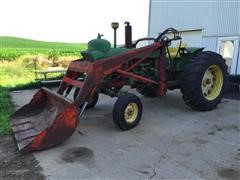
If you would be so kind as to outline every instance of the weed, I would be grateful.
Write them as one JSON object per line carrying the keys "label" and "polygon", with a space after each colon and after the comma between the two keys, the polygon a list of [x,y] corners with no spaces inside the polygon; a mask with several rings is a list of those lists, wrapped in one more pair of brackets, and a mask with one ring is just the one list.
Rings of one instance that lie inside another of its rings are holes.
{"label": "weed", "polygon": [[14,110],[12,102],[11,104],[11,99],[9,93],[9,91],[1,86],[0,87],[0,135],[5,135],[10,133],[11,131],[10,123],[9,120],[10,116],[13,112]]}

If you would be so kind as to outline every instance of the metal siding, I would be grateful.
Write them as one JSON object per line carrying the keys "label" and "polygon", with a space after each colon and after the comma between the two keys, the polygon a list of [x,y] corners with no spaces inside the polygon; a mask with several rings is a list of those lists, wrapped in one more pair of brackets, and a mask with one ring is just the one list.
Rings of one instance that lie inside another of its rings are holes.
{"label": "metal siding", "polygon": [[240,35],[240,18],[239,14],[240,8],[240,1],[203,1],[186,1],[176,0],[172,1],[160,0],[151,0],[151,8],[149,35],[151,36],[155,36],[161,31],[169,27],[174,27],[180,30],[192,29],[196,29],[203,28],[203,36],[234,36]]}
{"label": "metal siding", "polygon": [[205,50],[214,51],[216,51],[217,47],[217,37],[203,37],[202,40],[202,45],[200,46],[205,47]]}
{"label": "metal siding", "polygon": [[[217,52],[217,45],[219,37],[240,37],[240,0],[214,0],[210,1],[204,0],[151,0],[150,6],[149,35],[154,37],[160,32],[164,30],[169,27],[174,27],[180,31],[198,29],[203,29],[202,34],[201,40],[199,40],[199,36],[194,36],[189,33],[184,34],[185,38],[185,42],[189,45],[196,44],[197,40],[201,42],[201,46],[206,48],[204,50],[209,50]],[[234,63],[238,63],[236,65],[237,74],[240,74],[240,49],[237,48],[239,56]]]}
{"label": "metal siding", "polygon": [[182,32],[181,35],[183,43],[187,45],[189,47],[201,47],[202,37],[202,31],[200,30],[198,31],[186,32]]}
{"label": "metal siding", "polygon": [[[215,35],[216,34],[219,36],[223,36],[240,35],[239,32],[240,23],[239,8],[240,4],[239,6],[240,1],[230,2],[227,1],[223,2],[214,3],[216,6],[216,12],[217,16],[216,20],[217,24]],[[215,27],[210,27],[213,28]]]}

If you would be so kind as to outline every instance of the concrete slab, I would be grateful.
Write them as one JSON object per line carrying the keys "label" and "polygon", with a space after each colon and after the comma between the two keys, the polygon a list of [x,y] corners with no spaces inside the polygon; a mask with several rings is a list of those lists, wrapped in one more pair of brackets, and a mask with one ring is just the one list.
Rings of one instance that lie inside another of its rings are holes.
{"label": "concrete slab", "polygon": [[[240,179],[240,168],[239,164],[240,156],[240,136],[239,131],[240,109],[240,101],[237,101],[224,99],[217,109],[209,112],[197,112],[190,109],[185,105],[181,97],[181,92],[177,91],[168,92],[167,96],[156,98],[146,98],[139,95],[142,100],[144,108],[142,120],[138,127],[129,131],[122,131],[115,127],[112,121],[112,109],[116,98],[111,98],[101,94],[99,101],[96,107],[85,112],[77,129],[70,139],[57,147],[47,150],[34,153],[35,157],[39,160],[47,179]],[[25,91],[11,93],[14,102],[19,107],[28,102],[36,91],[29,90]]]}

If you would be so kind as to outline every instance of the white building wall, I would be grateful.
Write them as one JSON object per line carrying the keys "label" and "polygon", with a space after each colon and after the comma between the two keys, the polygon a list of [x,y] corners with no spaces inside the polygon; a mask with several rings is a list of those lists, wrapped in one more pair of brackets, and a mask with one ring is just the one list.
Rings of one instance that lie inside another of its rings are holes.
{"label": "white building wall", "polygon": [[217,51],[217,47],[218,39],[217,37],[204,37],[203,35],[202,40],[201,46],[205,48],[207,50],[213,51]]}
{"label": "white building wall", "polygon": [[[211,50],[216,51],[217,45],[218,37],[229,36],[240,36],[240,0],[220,0],[216,1],[196,0],[156,0],[151,0],[150,4],[149,27],[149,36],[155,37],[160,32],[169,27],[173,27],[181,31],[186,30],[199,29],[203,29],[202,34],[202,39],[198,39],[201,46],[206,47],[207,50]],[[193,44],[189,39],[189,45]]]}
{"label": "white building wall", "polygon": [[180,31],[183,31],[182,35],[183,39],[183,43],[185,43],[189,46],[196,47],[205,47],[205,50],[209,50],[214,51],[221,54],[219,51],[219,44],[221,43],[221,39],[228,39],[234,43],[234,50],[229,69],[230,74],[240,74],[240,5],[240,0],[150,0],[149,22],[149,26],[148,35],[151,37],[156,37],[158,33],[163,31],[169,27],[173,27]]}

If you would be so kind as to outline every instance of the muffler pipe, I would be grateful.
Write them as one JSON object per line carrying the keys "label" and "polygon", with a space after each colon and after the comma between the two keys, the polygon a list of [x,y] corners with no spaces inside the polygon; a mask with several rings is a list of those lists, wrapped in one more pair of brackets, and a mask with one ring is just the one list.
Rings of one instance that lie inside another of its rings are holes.
{"label": "muffler pipe", "polygon": [[128,48],[132,48],[133,47],[132,42],[132,25],[131,27],[130,22],[126,22],[123,24],[127,25],[125,27],[125,47]]}

